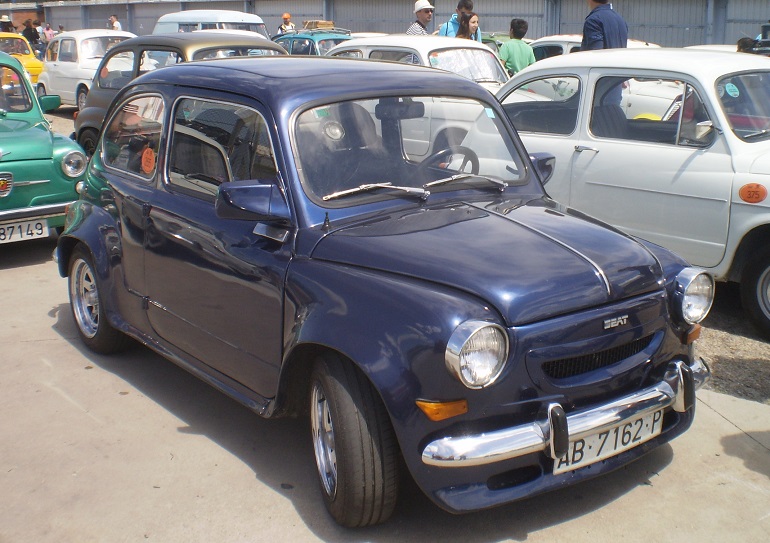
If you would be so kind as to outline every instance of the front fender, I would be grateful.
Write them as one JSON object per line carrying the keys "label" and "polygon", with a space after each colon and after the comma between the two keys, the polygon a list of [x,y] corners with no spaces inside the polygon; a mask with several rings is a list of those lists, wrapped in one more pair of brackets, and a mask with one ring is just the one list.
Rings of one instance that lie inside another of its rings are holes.
{"label": "front fender", "polygon": [[445,368],[444,355],[449,337],[459,324],[470,319],[502,323],[501,317],[487,304],[470,294],[418,279],[314,260],[295,260],[290,268],[287,280],[284,329],[284,360],[289,360],[295,350],[311,345],[334,350],[352,361],[368,378],[380,395],[389,414],[405,457],[411,457],[426,434],[436,429],[415,405],[416,399],[450,400],[464,397],[469,391]]}

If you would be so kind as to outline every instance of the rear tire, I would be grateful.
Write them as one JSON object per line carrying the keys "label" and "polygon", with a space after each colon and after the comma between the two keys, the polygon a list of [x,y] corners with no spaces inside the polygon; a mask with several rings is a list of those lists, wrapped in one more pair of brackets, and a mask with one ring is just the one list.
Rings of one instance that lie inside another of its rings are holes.
{"label": "rear tire", "polygon": [[85,107],[88,91],[89,90],[85,88],[81,88],[77,90],[76,100],[76,104],[79,111],[82,111]]}
{"label": "rear tire", "polygon": [[38,98],[45,96],[47,94],[46,91],[45,86],[41,84],[38,84],[36,88],[36,93]]}
{"label": "rear tire", "polygon": [[331,354],[317,358],[313,369],[310,391],[310,408],[311,428],[317,469],[326,508],[338,524],[348,527],[362,527],[382,523],[391,516],[397,500],[399,475],[399,454],[394,432],[385,408],[379,396],[363,374],[352,365]]}
{"label": "rear tire", "polygon": [[743,306],[753,323],[764,337],[770,338],[770,250],[764,250],[746,265],[741,280],[740,292]]}
{"label": "rear tire", "polygon": [[83,245],[77,245],[70,259],[68,281],[71,310],[82,341],[90,350],[102,354],[111,354],[124,349],[129,343],[128,337],[110,325],[105,314],[105,310],[91,256]]}

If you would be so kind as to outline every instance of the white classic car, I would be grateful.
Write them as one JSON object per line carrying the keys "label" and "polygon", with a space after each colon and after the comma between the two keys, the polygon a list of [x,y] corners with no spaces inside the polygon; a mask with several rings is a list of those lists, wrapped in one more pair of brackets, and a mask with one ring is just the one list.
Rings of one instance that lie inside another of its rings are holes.
{"label": "white classic car", "polygon": [[[137,36],[130,32],[99,29],[84,29],[60,33],[47,44],[43,66],[43,70],[38,79],[36,90],[38,97],[48,94],[61,96],[61,105],[73,105],[82,110],[94,76],[102,58],[110,47],[121,41]],[[129,61],[125,69],[130,70],[132,66]]]}
{"label": "white classic car", "polygon": [[391,61],[422,65],[437,68],[456,73],[468,79],[475,81],[494,93],[508,80],[508,75],[500,61],[491,49],[482,43],[471,40],[463,40],[455,38],[435,36],[417,36],[401,34],[390,34],[381,36],[349,40],[332,48],[327,56],[360,58],[372,60]]}
{"label": "white classic car", "polygon": [[[551,57],[580,51],[582,36],[581,34],[560,34],[558,35],[545,36],[535,40],[530,43],[533,49],[536,60],[540,60]],[[627,48],[636,48],[659,47],[659,45],[640,40],[630,39],[627,42]]]}
{"label": "white classic car", "polygon": [[[743,306],[762,333],[770,337],[770,177],[770,64],[764,56],[713,51],[653,48],[647,49],[593,51],[545,59],[518,73],[496,94],[530,152],[549,152],[556,156],[555,170],[546,188],[552,198],[614,225],[628,233],[672,249],[693,264],[708,269],[718,280],[740,282]],[[633,87],[645,89],[644,93],[628,93]]]}

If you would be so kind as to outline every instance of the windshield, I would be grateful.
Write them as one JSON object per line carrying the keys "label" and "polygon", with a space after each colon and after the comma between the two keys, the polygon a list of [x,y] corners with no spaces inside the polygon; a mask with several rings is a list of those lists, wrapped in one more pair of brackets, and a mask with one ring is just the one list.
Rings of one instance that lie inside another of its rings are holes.
{"label": "windshield", "polygon": [[2,92],[0,92],[0,122],[5,114],[9,112],[20,112],[29,111],[32,107],[31,99],[26,86],[23,81],[24,76],[9,66],[0,66],[0,81],[2,81]]}
{"label": "windshield", "polygon": [[344,42],[350,38],[328,38],[317,41],[318,53],[320,55],[326,55],[330,49],[339,44]]}
{"label": "windshield", "polygon": [[199,60],[219,58],[243,57],[248,56],[274,56],[283,54],[279,51],[266,48],[262,48],[258,46],[227,46],[225,47],[216,47],[195,52],[193,56],[193,60]]}
{"label": "windshield", "polygon": [[4,38],[0,40],[0,50],[4,52],[12,55],[14,54],[27,55],[31,54],[30,50],[25,40],[20,38]]}
{"label": "windshield", "polygon": [[448,49],[431,51],[428,56],[428,60],[431,67],[438,68],[458,74],[468,79],[478,82],[492,82],[501,84],[507,81],[508,77],[496,55],[488,49],[454,48]]}
{"label": "windshield", "polygon": [[733,132],[742,139],[746,141],[758,141],[770,138],[770,72],[756,72],[725,77],[717,82],[717,92],[723,109]]}
{"label": "windshield", "polygon": [[305,111],[298,117],[294,134],[298,171],[306,193],[317,204],[327,207],[339,207],[385,199],[404,198],[427,199],[431,193],[454,190],[469,190],[502,191],[508,186],[526,184],[524,165],[505,126],[488,104],[469,99],[438,96],[403,96],[378,98],[334,103]]}

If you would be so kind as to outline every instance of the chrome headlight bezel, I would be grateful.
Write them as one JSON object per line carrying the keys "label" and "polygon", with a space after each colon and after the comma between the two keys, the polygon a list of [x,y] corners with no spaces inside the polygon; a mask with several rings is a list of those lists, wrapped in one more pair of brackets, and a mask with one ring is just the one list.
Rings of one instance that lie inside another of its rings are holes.
{"label": "chrome headlight bezel", "polygon": [[66,177],[75,178],[80,176],[85,172],[88,162],[85,154],[79,151],[74,150],[67,153],[63,158],[61,162],[61,168]]}
{"label": "chrome headlight bezel", "polygon": [[712,275],[701,269],[689,267],[682,270],[676,277],[674,295],[674,305],[680,318],[689,325],[700,323],[708,314],[714,301],[715,291],[715,283]]}
{"label": "chrome headlight bezel", "polygon": [[[509,352],[509,342],[506,330],[502,327],[496,324],[484,321],[471,320],[461,323],[452,333],[446,347],[445,356],[445,364],[450,373],[465,386],[471,389],[480,389],[490,386],[498,379],[504,368]],[[469,356],[474,352],[484,358],[475,362]],[[478,369],[482,369],[482,374],[474,378],[474,374]],[[473,341],[482,342],[477,345]],[[482,365],[488,366],[485,370]]]}

